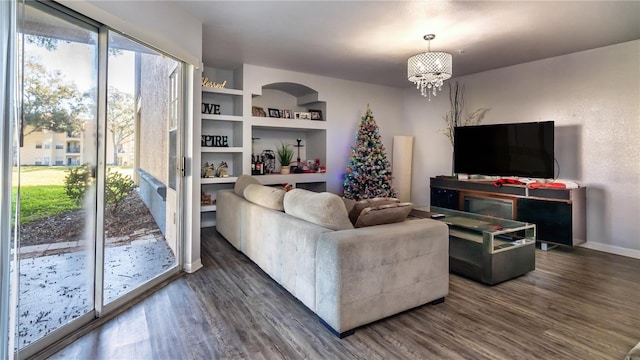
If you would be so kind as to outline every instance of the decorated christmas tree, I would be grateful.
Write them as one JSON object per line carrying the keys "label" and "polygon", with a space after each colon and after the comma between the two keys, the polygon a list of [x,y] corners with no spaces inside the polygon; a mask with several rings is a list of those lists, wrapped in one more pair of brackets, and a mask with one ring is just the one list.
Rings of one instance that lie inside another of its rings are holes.
{"label": "decorated christmas tree", "polygon": [[375,121],[371,110],[368,106],[366,113],[361,120],[356,138],[355,145],[351,147],[347,169],[344,179],[343,186],[343,196],[350,199],[358,200],[379,197],[396,197],[395,191],[391,185],[391,176],[390,165],[387,159],[384,146],[381,140],[378,127]]}

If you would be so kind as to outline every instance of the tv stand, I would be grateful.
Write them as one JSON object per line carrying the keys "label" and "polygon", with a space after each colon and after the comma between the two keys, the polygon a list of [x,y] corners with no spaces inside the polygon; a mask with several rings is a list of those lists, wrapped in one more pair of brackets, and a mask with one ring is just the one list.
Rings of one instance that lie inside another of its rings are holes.
{"label": "tv stand", "polygon": [[429,205],[455,210],[472,212],[536,224],[536,238],[543,250],[549,249],[554,245],[574,246],[586,241],[586,186],[574,189],[551,189],[547,188],[529,189],[523,185],[512,185],[506,184],[500,187],[493,186],[493,181],[487,180],[459,180],[448,177],[435,177],[430,179],[431,200]]}

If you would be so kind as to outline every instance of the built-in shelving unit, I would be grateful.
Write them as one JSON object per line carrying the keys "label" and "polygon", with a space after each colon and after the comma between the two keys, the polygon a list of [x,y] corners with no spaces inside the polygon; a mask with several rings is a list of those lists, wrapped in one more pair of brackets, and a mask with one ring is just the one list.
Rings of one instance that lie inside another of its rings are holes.
{"label": "built-in shelving unit", "polygon": [[[205,177],[201,169],[201,194],[208,196],[211,200],[211,204],[201,204],[201,227],[215,226],[216,194],[218,190],[232,188],[238,176],[242,174],[244,170],[243,162],[245,149],[244,145],[244,116],[243,111],[244,97],[242,73],[242,68],[226,69],[205,67],[202,76],[211,86],[202,85],[201,134],[202,138],[201,149],[201,167],[212,164],[213,170],[218,169],[223,162],[227,164],[227,177]],[[205,139],[205,135],[212,138]]]}
{"label": "built-in shelving unit", "polygon": [[[321,165],[326,168],[327,155],[327,120],[328,116],[326,102],[319,100],[318,92],[304,85],[291,82],[282,82],[262,85],[260,89],[249,93],[245,90],[242,67],[230,69],[204,67],[203,76],[210,83],[220,87],[202,87],[201,135],[208,136],[224,137],[225,146],[200,146],[201,166],[213,164],[216,169],[224,161],[228,164],[227,177],[200,177],[201,192],[211,198],[211,204],[201,205],[201,227],[215,226],[216,194],[219,190],[232,188],[239,175],[251,173],[251,154],[259,155],[264,150],[274,150],[281,143],[297,145],[297,138],[301,140],[302,147],[294,149],[294,163],[298,157],[298,149],[301,160],[312,161],[319,159]],[[291,184],[295,187],[316,191],[326,191],[327,173],[316,173],[268,174],[256,176],[262,184],[271,185]],[[322,115],[320,119],[310,120],[252,116],[253,106],[262,107],[268,116],[269,109],[290,110],[292,114],[296,112],[307,113],[313,110]],[[277,171],[280,164],[276,164]]]}

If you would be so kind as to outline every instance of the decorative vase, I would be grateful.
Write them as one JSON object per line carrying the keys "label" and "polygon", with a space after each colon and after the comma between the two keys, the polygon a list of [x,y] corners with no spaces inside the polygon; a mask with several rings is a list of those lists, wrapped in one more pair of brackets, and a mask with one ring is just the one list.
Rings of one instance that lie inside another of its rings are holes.
{"label": "decorative vase", "polygon": [[287,175],[285,174],[290,174],[290,166],[288,165],[284,166],[281,166],[280,170],[280,174]]}
{"label": "decorative vase", "polygon": [[452,155],[451,170],[451,176],[456,177],[455,170],[455,155],[452,151]]}

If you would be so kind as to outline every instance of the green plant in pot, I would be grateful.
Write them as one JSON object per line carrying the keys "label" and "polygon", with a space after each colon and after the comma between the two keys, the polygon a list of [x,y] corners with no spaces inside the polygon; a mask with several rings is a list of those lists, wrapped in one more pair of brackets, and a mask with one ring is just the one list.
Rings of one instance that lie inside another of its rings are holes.
{"label": "green plant in pot", "polygon": [[281,167],[280,174],[290,174],[290,163],[293,157],[294,151],[291,145],[281,143],[276,149],[277,158],[280,163]]}

